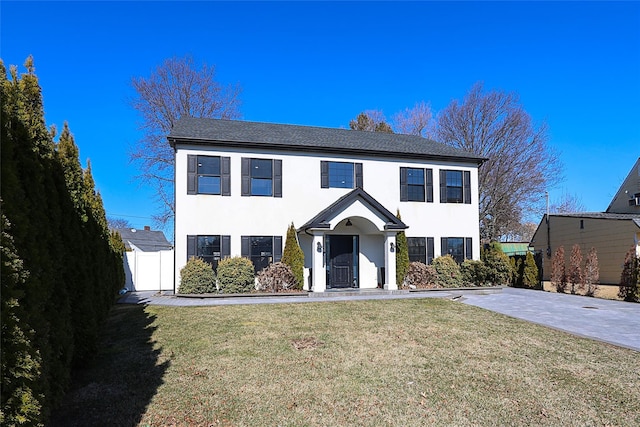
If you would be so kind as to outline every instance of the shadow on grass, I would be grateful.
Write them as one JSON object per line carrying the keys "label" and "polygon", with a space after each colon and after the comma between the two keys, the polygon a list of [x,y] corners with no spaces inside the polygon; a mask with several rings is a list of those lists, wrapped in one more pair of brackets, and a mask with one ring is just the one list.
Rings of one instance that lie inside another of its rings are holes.
{"label": "shadow on grass", "polygon": [[141,305],[116,305],[111,311],[98,347],[97,353],[89,365],[74,372],[71,387],[64,398],[61,405],[53,414],[48,425],[53,426],[128,426],[137,425],[158,388],[163,382],[163,377],[170,364],[168,360],[160,360],[160,348],[155,350],[152,335],[156,327],[152,326],[156,316],[149,315]]}

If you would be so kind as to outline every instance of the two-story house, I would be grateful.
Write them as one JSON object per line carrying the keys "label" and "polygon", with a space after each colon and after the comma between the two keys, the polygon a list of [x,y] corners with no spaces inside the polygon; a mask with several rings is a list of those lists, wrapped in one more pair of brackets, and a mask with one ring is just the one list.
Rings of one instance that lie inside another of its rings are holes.
{"label": "two-story house", "polygon": [[[302,126],[199,118],[181,118],[167,137],[175,153],[175,284],[179,288],[180,270],[191,256],[200,257],[216,266],[219,259],[231,256],[242,256],[251,259],[257,271],[281,259],[287,227],[292,223],[297,227],[298,239],[305,255],[305,288],[317,292],[339,288],[376,288],[397,289],[395,253],[397,231],[406,231],[411,261],[430,263],[433,258],[448,253],[461,263],[465,258],[478,259],[480,254],[478,194],[478,169],[484,159],[472,154],[416,136],[391,134]],[[397,210],[401,213],[401,220],[396,217]]]}

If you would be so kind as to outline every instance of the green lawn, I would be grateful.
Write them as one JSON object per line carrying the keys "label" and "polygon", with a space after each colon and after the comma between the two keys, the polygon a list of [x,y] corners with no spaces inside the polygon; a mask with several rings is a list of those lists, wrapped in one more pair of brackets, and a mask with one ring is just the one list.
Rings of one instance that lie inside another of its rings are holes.
{"label": "green lawn", "polygon": [[60,411],[55,414],[53,425],[222,425],[243,426],[310,425],[333,426],[362,425],[640,425],[640,353],[573,336],[455,302],[439,299],[401,300],[185,308],[117,306],[112,311],[102,345],[93,365],[80,372]]}

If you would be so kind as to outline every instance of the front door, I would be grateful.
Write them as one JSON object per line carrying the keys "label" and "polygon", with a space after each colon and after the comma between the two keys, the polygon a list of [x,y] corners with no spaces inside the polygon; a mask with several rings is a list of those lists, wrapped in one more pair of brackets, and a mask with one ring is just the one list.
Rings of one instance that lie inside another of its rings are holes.
{"label": "front door", "polygon": [[328,257],[327,268],[327,287],[332,289],[339,288],[353,288],[358,287],[357,273],[358,267],[358,236],[346,235],[331,235],[326,237],[325,243],[328,248],[327,259]]}

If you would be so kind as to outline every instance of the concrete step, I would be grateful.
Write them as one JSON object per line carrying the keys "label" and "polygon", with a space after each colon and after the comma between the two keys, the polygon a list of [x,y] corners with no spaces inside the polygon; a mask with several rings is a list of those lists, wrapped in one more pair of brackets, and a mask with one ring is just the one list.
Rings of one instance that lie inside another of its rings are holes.
{"label": "concrete step", "polygon": [[395,290],[373,289],[366,289],[348,288],[346,289],[331,289],[324,292],[309,292],[309,297],[314,298],[326,298],[352,296],[362,296],[385,295],[392,295],[407,294],[410,292],[407,290]]}

